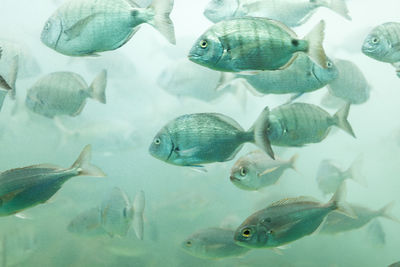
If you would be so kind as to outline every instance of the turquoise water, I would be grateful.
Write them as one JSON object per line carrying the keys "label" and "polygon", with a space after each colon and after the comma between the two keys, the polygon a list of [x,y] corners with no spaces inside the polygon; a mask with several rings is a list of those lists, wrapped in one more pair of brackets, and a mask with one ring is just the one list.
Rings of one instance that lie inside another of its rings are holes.
{"label": "turquoise water", "polygon": [[[234,229],[248,216],[276,200],[303,195],[312,196],[324,202],[328,201],[329,197],[324,198],[316,183],[316,173],[319,162],[324,159],[332,159],[345,169],[360,153],[364,159],[361,169],[369,187],[363,187],[352,181],[348,181],[348,202],[360,204],[371,209],[378,209],[392,201],[398,202],[392,211],[393,215],[400,218],[399,180],[400,124],[396,118],[399,113],[400,81],[391,66],[371,59],[361,53],[360,48],[366,35],[374,26],[389,21],[398,21],[399,2],[395,1],[347,0],[352,21],[348,21],[325,9],[321,9],[304,25],[295,30],[302,37],[321,19],[325,19],[327,27],[324,45],[329,56],[353,61],[360,67],[371,86],[371,96],[367,103],[351,106],[349,118],[357,139],[335,128],[323,142],[299,148],[275,149],[277,156],[286,159],[298,152],[297,172],[288,169],[276,185],[254,192],[240,190],[229,181],[230,169],[237,158],[257,147],[248,143],[231,162],[208,164],[206,173],[167,164],[149,155],[148,148],[155,134],[169,121],[183,114],[201,112],[218,112],[234,118],[246,129],[250,127],[262,109],[267,105],[272,108],[282,104],[288,99],[287,95],[258,97],[251,94],[225,94],[216,100],[207,103],[196,99],[171,95],[158,86],[157,78],[166,66],[186,56],[192,44],[211,24],[202,14],[208,0],[176,0],[171,17],[175,26],[177,45],[172,47],[152,26],[144,25],[126,45],[116,51],[106,52],[99,57],[71,58],[57,53],[40,43],[40,34],[45,22],[62,1],[38,0],[0,0],[0,38],[26,45],[26,65],[20,66],[21,74],[17,80],[17,96],[16,103],[7,96],[0,114],[0,171],[49,162],[67,168],[73,163],[84,146],[91,143],[93,147],[93,162],[107,174],[106,178],[76,177],[67,182],[49,202],[24,211],[25,219],[9,216],[0,218],[1,252],[3,265],[10,266],[344,266],[386,266],[400,259],[400,224],[380,217],[386,237],[385,245],[379,246],[369,240],[367,228],[332,236],[315,234],[294,242],[279,255],[268,249],[253,250],[242,257],[216,260],[199,259],[184,253],[179,244],[188,236],[199,229],[228,225]],[[26,92],[39,77],[54,71],[72,71],[80,74],[89,84],[103,67],[108,70],[107,99],[106,106],[90,99],[80,116],[74,117],[61,117],[58,122],[32,113],[24,106]],[[67,225],[76,215],[99,204],[114,186],[124,189],[132,200],[137,191],[143,190],[146,196],[144,241],[137,240],[132,228],[125,238],[104,236],[90,237],[75,235],[67,231]],[[322,89],[302,97],[299,101],[318,104],[327,89]],[[0,62],[0,73],[8,71]],[[336,109],[327,109],[332,115]]]}

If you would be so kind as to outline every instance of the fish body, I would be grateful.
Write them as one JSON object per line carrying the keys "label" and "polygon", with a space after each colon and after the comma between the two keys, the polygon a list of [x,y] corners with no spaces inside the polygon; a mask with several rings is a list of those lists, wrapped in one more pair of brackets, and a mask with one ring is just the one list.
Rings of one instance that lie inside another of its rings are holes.
{"label": "fish body", "polygon": [[83,212],[79,214],[68,224],[67,229],[68,231],[77,235],[84,236],[101,236],[106,235],[106,232],[102,226],[101,223],[100,209],[97,206],[96,208],[92,208]]}
{"label": "fish body", "polygon": [[57,166],[45,165],[38,165],[15,169],[8,170],[0,174],[0,216],[7,216],[35,206],[44,203],[56,193],[66,181],[75,176],[96,176],[101,177],[106,175],[101,170],[89,163],[91,150],[90,146],[86,146],[76,162],[68,169],[64,169]]}
{"label": "fish body", "polygon": [[185,252],[196,257],[208,259],[217,259],[229,257],[235,257],[240,256],[248,252],[249,249],[238,245],[233,241],[234,231],[226,229],[218,228],[207,228],[199,231],[195,233],[182,242],[181,247]]}
{"label": "fish body", "polygon": [[353,62],[346,60],[335,60],[335,64],[338,70],[338,77],[330,82],[328,86],[329,93],[336,97],[338,97],[349,103],[354,104],[360,104],[364,103],[369,99],[370,91],[370,87],[364,75],[358,67]]}
{"label": "fish body", "polygon": [[351,127],[347,120],[349,109],[349,105],[346,105],[333,116],[316,105],[303,103],[293,103],[280,106],[272,110],[270,116],[270,128],[268,132],[268,137],[273,145],[282,146],[302,146],[306,144],[321,142],[328,134],[331,126],[337,126],[344,130],[353,136],[355,136]]}
{"label": "fish body", "polygon": [[295,58],[298,52],[306,53],[322,66],[326,63],[326,57],[322,47],[323,35],[325,24],[322,20],[304,39],[298,39],[295,33],[281,22],[263,18],[257,18],[248,17],[225,20],[220,22],[210,27],[195,43],[189,53],[189,59],[196,63],[215,70],[227,72],[255,72],[267,70],[276,70],[285,68],[291,64]]}
{"label": "fish body", "polygon": [[337,69],[331,60],[328,60],[325,67],[321,67],[313,61],[306,55],[300,52],[292,64],[285,69],[277,71],[264,71],[254,75],[237,75],[237,77],[245,79],[256,91],[262,94],[277,94],[298,93],[302,93],[314,91],[323,87],[337,78],[338,74]]}
{"label": "fish body", "polygon": [[134,34],[138,30],[138,26],[143,23],[147,23],[158,29],[171,43],[175,43],[174,31],[172,22],[169,18],[169,14],[172,10],[173,0],[155,0],[149,8],[141,8],[132,1],[124,0],[68,0],[56,10],[54,14],[49,18],[44,27],[41,35],[41,39],[44,44],[62,54],[72,56],[82,56],[91,55],[105,51],[114,50],[125,44]]}
{"label": "fish body", "polygon": [[36,82],[28,91],[25,103],[28,108],[34,112],[47,117],[52,118],[55,116],[63,115],[76,116],[80,114],[86,103],[86,98],[93,98],[102,103],[106,103],[105,91],[107,80],[106,70],[103,70],[96,78],[89,87],[80,75],[70,72],[56,72],[45,76]]}
{"label": "fish body", "polygon": [[267,117],[269,112],[268,108],[262,112],[254,127],[247,132],[234,120],[224,115],[216,113],[207,113],[189,114],[181,116],[173,120],[166,125],[158,132],[148,150],[152,156],[171,164],[183,166],[199,166],[199,164],[228,161],[235,156],[245,142],[251,142],[256,143],[272,153],[266,136],[261,140],[256,140],[257,136],[256,132],[266,131],[268,121]]}
{"label": "fish body", "polygon": [[362,52],[366,55],[376,60],[389,63],[395,63],[400,62],[400,23],[394,22],[388,22],[383,24],[379,25],[372,30],[365,39],[362,46]]}
{"label": "fish body", "polygon": [[337,209],[342,209],[342,202],[344,186],[332,197],[330,202],[324,204],[311,199],[304,197],[285,199],[272,204],[266,208],[255,213],[248,217],[236,230],[234,238],[237,244],[249,248],[259,248],[278,247],[294,241],[311,234],[315,232],[329,213]]}
{"label": "fish body", "polygon": [[278,159],[273,160],[263,152],[258,150],[247,154],[238,159],[232,168],[231,171],[230,179],[233,184],[239,188],[245,190],[258,190],[264,187],[275,184],[287,168],[294,168],[294,162],[296,161],[297,155],[296,155],[291,159],[287,161]]}
{"label": "fish body", "polygon": [[211,0],[205,10],[204,15],[214,23],[231,18],[238,17],[264,17],[280,21],[291,27],[299,26],[307,21],[318,8],[325,7],[330,9],[350,20],[345,2],[342,0],[317,0],[313,1],[307,0]]}

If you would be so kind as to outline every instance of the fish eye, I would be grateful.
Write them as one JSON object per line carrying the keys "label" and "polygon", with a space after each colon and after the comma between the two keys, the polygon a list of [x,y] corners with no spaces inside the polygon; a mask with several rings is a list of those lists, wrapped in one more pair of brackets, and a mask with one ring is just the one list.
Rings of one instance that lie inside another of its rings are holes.
{"label": "fish eye", "polygon": [[209,43],[205,40],[201,40],[203,41],[200,41],[200,47],[204,49],[207,48],[208,44]]}
{"label": "fish eye", "polygon": [[371,38],[373,39],[371,40],[373,44],[377,44],[379,42],[379,38],[377,37],[373,37],[375,38]]}
{"label": "fish eye", "polygon": [[49,29],[51,25],[50,22],[47,22],[45,26],[45,29],[48,30]]}
{"label": "fish eye", "polygon": [[243,228],[242,235],[242,236],[247,238],[251,236],[251,230],[249,228],[245,228],[244,230]]}
{"label": "fish eye", "polygon": [[247,175],[248,171],[246,167],[241,167],[240,170],[240,175],[243,177]]}
{"label": "fish eye", "polygon": [[191,247],[192,246],[192,242],[189,240],[188,241],[187,240],[185,244],[187,247]]}
{"label": "fish eye", "polygon": [[161,142],[160,138],[156,138],[154,141],[154,144],[159,145],[161,144]]}
{"label": "fish eye", "polygon": [[327,61],[326,66],[328,68],[332,68],[333,64],[331,63],[333,62]]}

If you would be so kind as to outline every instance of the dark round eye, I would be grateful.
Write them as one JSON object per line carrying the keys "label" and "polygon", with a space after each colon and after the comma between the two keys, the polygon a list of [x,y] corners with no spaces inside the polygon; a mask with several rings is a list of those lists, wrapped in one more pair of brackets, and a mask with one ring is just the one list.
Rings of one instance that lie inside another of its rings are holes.
{"label": "dark round eye", "polygon": [[204,49],[205,48],[208,46],[208,42],[206,40],[202,40],[201,42],[200,40],[200,47]]}
{"label": "dark round eye", "polygon": [[377,44],[379,42],[379,38],[375,37],[373,39],[372,37],[372,42],[373,44]]}
{"label": "dark round eye", "polygon": [[157,137],[154,141],[155,144],[157,145],[161,144],[161,140],[158,138]]}
{"label": "dark round eye", "polygon": [[192,242],[189,240],[184,244],[188,247],[191,247],[192,246]]}
{"label": "dark round eye", "polygon": [[331,63],[333,62],[327,61],[326,66],[328,68],[332,68],[333,64]]}
{"label": "dark round eye", "polygon": [[251,235],[251,230],[249,228],[245,228],[242,232],[242,236],[246,237],[250,237]]}
{"label": "dark round eye", "polygon": [[240,170],[240,175],[243,177],[247,175],[248,171],[246,167],[241,167]]}

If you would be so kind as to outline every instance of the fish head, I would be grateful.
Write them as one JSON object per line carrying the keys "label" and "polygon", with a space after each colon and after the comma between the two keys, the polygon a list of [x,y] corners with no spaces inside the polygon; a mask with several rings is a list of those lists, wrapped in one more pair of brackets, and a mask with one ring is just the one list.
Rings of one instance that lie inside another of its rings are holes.
{"label": "fish head", "polygon": [[327,59],[326,63],[324,68],[313,62],[313,66],[312,70],[313,74],[318,81],[322,84],[326,84],[334,80],[338,77],[339,73],[337,68],[331,59]]}
{"label": "fish head", "polygon": [[45,108],[45,102],[38,97],[37,92],[34,90],[29,90],[26,97],[25,102],[26,106],[31,110],[34,111],[41,110]]}
{"label": "fish head", "polygon": [[222,44],[217,35],[211,30],[209,30],[200,37],[195,43],[191,49],[188,56],[189,60],[200,65],[207,67],[211,67],[216,65],[224,53],[224,49]]}
{"label": "fish head", "polygon": [[259,230],[257,225],[253,224],[242,224],[236,231],[234,235],[234,240],[237,245],[249,248],[258,248],[263,246],[267,241],[267,236],[265,231],[263,231]]}
{"label": "fish head", "polygon": [[239,1],[237,0],[211,0],[206,7],[204,11],[204,16],[214,23],[216,23],[220,21],[234,17],[236,11],[239,7]]}
{"label": "fish head", "polygon": [[242,158],[244,159],[239,159],[232,168],[231,170],[230,179],[233,184],[238,187],[244,190],[254,190],[255,182],[260,179],[257,175],[254,165],[250,160],[246,159]]}
{"label": "fish head", "polygon": [[201,240],[200,240],[194,236],[190,236],[181,243],[181,249],[182,249],[187,253],[195,256],[202,255],[206,254],[205,248],[202,244]]}
{"label": "fish head", "polygon": [[149,153],[154,157],[163,161],[168,162],[174,150],[174,147],[173,142],[169,133],[164,129],[162,129],[154,138],[149,148]]}
{"label": "fish head", "polygon": [[41,34],[41,41],[47,46],[55,50],[57,46],[63,31],[62,21],[60,17],[56,14],[49,18],[45,24]]}
{"label": "fish head", "polygon": [[372,31],[366,38],[363,43],[362,48],[362,52],[366,55],[374,59],[379,60],[381,61],[386,55],[389,52],[391,45],[388,39],[382,36],[380,36],[374,31]]}

